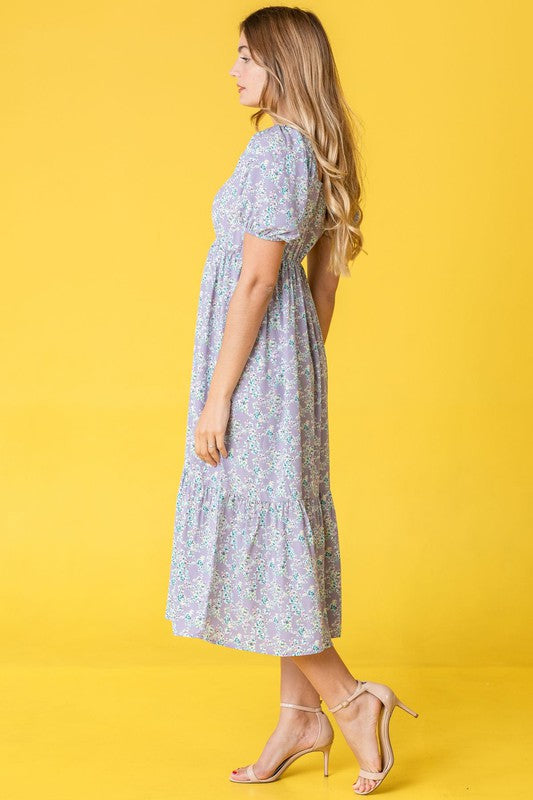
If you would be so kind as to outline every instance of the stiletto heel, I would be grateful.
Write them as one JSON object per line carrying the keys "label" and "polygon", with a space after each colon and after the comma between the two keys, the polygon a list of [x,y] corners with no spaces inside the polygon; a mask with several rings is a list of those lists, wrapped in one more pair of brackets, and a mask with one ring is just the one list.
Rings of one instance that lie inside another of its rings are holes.
{"label": "stiletto heel", "polygon": [[263,779],[258,778],[255,773],[252,764],[246,767],[246,773],[247,779],[237,779],[230,776],[230,781],[238,783],[261,783],[272,782],[279,779],[286,768],[298,758],[308,753],[322,751],[324,759],[324,776],[328,776],[329,766],[329,756],[334,737],[334,732],[330,722],[320,706],[316,707],[310,707],[289,703],[281,702],[280,706],[287,707],[313,712],[317,715],[318,723],[318,734],[312,747],[299,751],[283,760],[278,766],[270,777]]}
{"label": "stiletto heel", "polygon": [[418,717],[418,713],[408,707],[404,704],[398,699],[397,700],[396,704],[410,714],[415,717]]}
{"label": "stiletto heel", "polygon": [[353,693],[339,703],[328,710],[334,713],[344,708],[362,693],[366,691],[379,698],[382,704],[378,726],[378,735],[380,754],[385,763],[382,762],[382,771],[376,772],[360,769],[358,777],[367,778],[376,782],[372,788],[366,791],[353,790],[356,794],[363,795],[369,794],[380,785],[390,770],[394,762],[394,756],[389,733],[389,721],[395,707],[399,706],[413,716],[418,717],[417,713],[401,702],[392,689],[388,685],[367,681],[358,681],[357,687]]}
{"label": "stiletto heel", "polygon": [[326,778],[329,774],[329,756],[331,747],[331,743],[323,748],[324,760],[324,775]]}

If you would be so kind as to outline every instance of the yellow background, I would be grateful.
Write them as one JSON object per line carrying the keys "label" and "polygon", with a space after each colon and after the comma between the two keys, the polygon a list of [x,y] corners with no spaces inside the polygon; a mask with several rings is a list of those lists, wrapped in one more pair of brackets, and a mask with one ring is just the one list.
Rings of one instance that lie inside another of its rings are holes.
{"label": "yellow background", "polygon": [[[256,795],[226,780],[232,768],[256,760],[278,714],[278,659],[173,636],[165,611],[175,497],[182,467],[197,296],[203,265],[212,237],[211,202],[254,131],[228,71],[235,61],[239,21],[259,3],[100,2],[14,2],[2,10],[0,61],[1,80],[2,422],[1,610],[4,798],[158,798]],[[509,742],[524,746],[533,651],[531,634],[532,446],[531,213],[532,203],[530,9],[526,2],[454,2],[445,4],[412,2],[311,3],[329,34],[348,101],[362,122],[365,250],[341,281],[328,342],[331,475],[343,560],[343,633],[335,643],[355,676],[390,683],[421,716],[392,722],[397,763],[384,789],[412,797],[500,797],[503,783],[515,798],[529,796],[530,787],[518,779],[530,761]],[[268,793],[348,797],[358,768],[339,731],[326,781],[317,762],[299,760]]]}

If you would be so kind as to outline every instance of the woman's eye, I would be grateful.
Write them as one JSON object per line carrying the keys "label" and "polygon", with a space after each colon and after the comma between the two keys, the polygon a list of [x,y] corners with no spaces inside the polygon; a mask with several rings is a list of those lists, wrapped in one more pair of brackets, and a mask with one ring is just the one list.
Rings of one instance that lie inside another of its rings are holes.
{"label": "woman's eye", "polygon": [[250,60],[249,58],[243,57],[241,55],[241,59],[245,61],[246,62]]}

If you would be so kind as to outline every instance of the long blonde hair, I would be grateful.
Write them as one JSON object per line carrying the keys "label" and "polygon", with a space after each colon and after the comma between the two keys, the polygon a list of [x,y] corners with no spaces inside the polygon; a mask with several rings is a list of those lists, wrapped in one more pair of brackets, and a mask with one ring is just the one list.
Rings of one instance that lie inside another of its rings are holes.
{"label": "long blonde hair", "polygon": [[[297,7],[271,6],[258,9],[239,23],[239,33],[244,33],[252,59],[268,73],[260,100],[260,109],[251,116],[257,131],[262,117],[267,113],[277,122],[291,124],[310,140],[316,157],[320,179],[323,185],[326,208],[325,234],[332,239],[329,268],[334,274],[350,276],[349,264],[363,248],[363,238],[360,227],[362,221],[360,164],[361,158],[356,141],[355,131],[357,119],[346,101],[341,87],[335,62],[326,32],[315,14]],[[281,100],[289,118],[282,117],[277,111]]]}

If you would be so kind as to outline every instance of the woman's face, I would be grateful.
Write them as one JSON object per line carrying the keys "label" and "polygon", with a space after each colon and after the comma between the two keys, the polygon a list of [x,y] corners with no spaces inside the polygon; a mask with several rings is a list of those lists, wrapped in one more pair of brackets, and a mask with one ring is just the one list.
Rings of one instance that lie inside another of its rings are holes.
{"label": "woman's face", "polygon": [[244,34],[241,34],[237,48],[239,54],[229,74],[236,78],[237,85],[244,88],[238,88],[241,105],[259,107],[259,100],[267,75],[267,71],[255,63],[252,59],[249,52]]}

